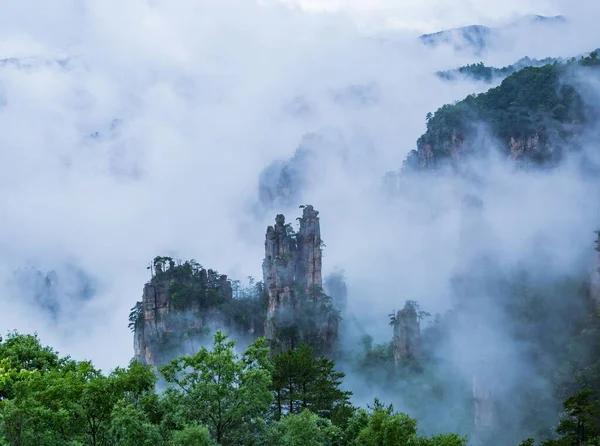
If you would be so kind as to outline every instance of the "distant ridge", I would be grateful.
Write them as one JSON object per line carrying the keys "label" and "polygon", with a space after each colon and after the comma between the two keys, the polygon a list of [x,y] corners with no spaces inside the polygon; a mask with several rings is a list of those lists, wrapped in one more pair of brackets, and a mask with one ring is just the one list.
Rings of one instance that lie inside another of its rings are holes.
{"label": "distant ridge", "polygon": [[456,51],[470,50],[478,54],[485,50],[489,45],[492,39],[503,32],[509,30],[513,27],[527,25],[531,25],[535,26],[557,24],[566,22],[566,18],[561,15],[553,16],[527,15],[516,20],[507,25],[500,27],[490,27],[483,25],[472,25],[444,30],[433,33],[421,35],[419,38],[423,44],[432,47],[436,47],[442,45],[452,45]]}

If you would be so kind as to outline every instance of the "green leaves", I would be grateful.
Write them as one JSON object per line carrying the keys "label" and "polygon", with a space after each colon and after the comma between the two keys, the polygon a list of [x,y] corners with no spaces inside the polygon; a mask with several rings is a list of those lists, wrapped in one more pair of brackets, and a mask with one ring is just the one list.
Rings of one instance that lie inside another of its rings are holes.
{"label": "green leaves", "polygon": [[[270,358],[266,340],[261,338],[251,344],[241,353],[236,350],[236,343],[220,331],[214,335],[212,348],[202,347],[195,355],[178,358],[160,370],[170,386],[161,396],[155,393],[156,376],[150,368],[136,361],[105,375],[88,361],[79,362],[61,357],[51,349],[41,346],[37,338],[13,334],[0,346],[0,390],[7,396],[0,400],[0,445],[37,446],[165,446],[265,445],[292,446],[381,446],[402,444],[420,446],[464,446],[463,438],[453,435],[424,438],[416,435],[416,420],[404,414],[395,414],[392,407],[377,402],[370,412],[355,409],[349,403],[350,393],[340,389],[343,374],[335,371],[333,360],[314,357],[313,351],[306,345]],[[273,408],[277,417],[269,418],[269,408]]]}
{"label": "green leaves", "polygon": [[254,428],[259,425],[267,412],[272,400],[270,389],[271,379],[271,366],[266,340],[261,338],[250,345],[240,358],[234,351],[235,342],[227,340],[227,336],[220,331],[215,334],[212,351],[204,347],[195,355],[180,358],[160,369],[165,379],[174,386],[168,391],[171,398],[176,398],[183,407],[183,414],[189,422],[195,421],[205,423],[210,429],[216,441],[222,444],[251,435]]}
{"label": "green leaves", "polygon": [[466,446],[468,440],[455,434],[441,434],[430,437],[422,437],[417,435],[417,420],[403,413],[394,413],[392,406],[384,406],[376,399],[371,413],[361,410],[357,411],[350,421],[347,429],[344,443],[353,446],[395,446],[399,445],[412,446]]}
{"label": "green leaves", "polygon": [[[559,161],[562,154],[550,140],[560,134],[560,140],[574,136],[584,122],[593,122],[596,113],[586,103],[575,87],[568,83],[571,69],[583,67],[597,67],[600,63],[596,53],[592,53],[589,57],[564,63],[548,63],[542,66],[530,66],[513,71],[499,86],[477,95],[471,95],[456,103],[444,105],[433,114],[426,117],[427,131],[417,140],[417,151],[409,154],[403,166],[407,170],[451,163],[467,154],[485,155],[477,138],[482,123],[492,135],[502,143],[503,152],[533,163],[541,164]],[[493,73],[481,63],[464,67],[465,72],[481,79],[490,80]],[[440,75],[447,77],[452,75],[447,72]]]}
{"label": "green leaves", "polygon": [[218,444],[212,439],[208,429],[204,426],[196,424],[192,424],[179,431],[174,432],[172,439],[169,444],[173,446],[214,446]]}
{"label": "green leaves", "polygon": [[321,416],[330,418],[336,408],[348,402],[352,392],[342,391],[340,387],[344,374],[335,371],[333,362],[324,357],[315,358],[313,350],[303,343],[298,349],[286,351],[277,355],[273,359],[274,368],[273,379],[273,388],[275,395],[274,411],[277,418],[288,413],[301,413],[305,408]]}
{"label": "green leaves", "polygon": [[[148,367],[136,362],[131,363],[127,369],[118,369],[105,376],[89,362],[77,362],[68,358],[62,358],[50,348],[42,347],[37,337],[12,333],[0,347],[0,392],[4,396],[0,403],[0,432],[8,443],[22,446],[97,445],[129,444],[124,440],[116,440],[114,436],[122,437],[122,430],[117,430],[118,422],[124,421],[126,404],[133,405],[138,403],[144,395],[153,392],[156,378]],[[136,420],[144,419],[136,414]],[[115,412],[115,407],[122,412]]]}
{"label": "green leaves", "polygon": [[121,400],[114,405],[112,411],[109,432],[110,437],[114,443],[123,446],[156,446],[162,443],[159,427],[151,423],[144,412],[125,400]]}
{"label": "green leaves", "polygon": [[301,413],[297,414],[288,415],[269,426],[261,438],[260,444],[266,446],[276,445],[281,446],[331,446],[341,444],[342,434],[341,429],[333,425],[331,421],[323,418],[305,409]]}

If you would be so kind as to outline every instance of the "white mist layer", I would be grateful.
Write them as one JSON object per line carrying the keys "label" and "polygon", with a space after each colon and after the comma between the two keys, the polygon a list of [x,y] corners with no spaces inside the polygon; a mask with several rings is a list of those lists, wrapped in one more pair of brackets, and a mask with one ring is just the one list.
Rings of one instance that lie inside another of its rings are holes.
{"label": "white mist layer", "polygon": [[[0,294],[0,329],[39,333],[43,341],[78,359],[89,358],[104,369],[126,364],[132,355],[132,337],[127,328],[127,315],[149,277],[145,267],[156,254],[195,259],[235,278],[260,277],[265,229],[279,210],[258,220],[248,211],[256,201],[259,173],[276,158],[289,159],[305,133],[333,129],[342,133],[353,148],[343,161],[336,153],[322,153],[303,198],[321,212],[326,269],[345,268],[350,292],[350,310],[358,313],[377,340],[390,339],[387,314],[407,299],[418,300],[427,311],[442,311],[450,306],[448,281],[455,267],[460,219],[458,206],[467,186],[460,183],[424,182],[418,197],[401,197],[390,203],[381,193],[381,179],[386,170],[397,169],[424,129],[425,113],[488,87],[475,83],[445,83],[433,75],[436,71],[474,61],[473,57],[421,46],[414,31],[394,31],[393,41],[382,42],[372,30],[366,38],[355,13],[362,10],[358,4],[344,4],[333,13],[320,14],[273,4],[258,6],[246,1],[134,1],[98,0],[85,3],[64,0],[49,6],[43,1],[25,1],[0,7],[0,59],[17,58],[0,65],[0,202],[4,220],[0,234],[0,271],[6,284]],[[530,255],[527,242],[540,231],[552,237],[551,249],[567,269],[589,241],[596,209],[585,183],[565,170],[548,177],[515,176],[498,167],[484,193],[489,220],[507,263]],[[100,284],[90,301],[64,303],[62,316],[57,319],[10,287],[14,271],[25,265],[57,272],[74,263]],[[413,29],[451,27],[480,19],[501,21],[538,10],[539,2],[503,2],[507,8],[482,14],[481,2],[466,4],[446,19],[435,9],[407,4],[397,9],[399,18],[405,8]],[[486,61],[519,59],[530,49],[530,56],[567,55],[591,49],[592,27],[569,36],[552,34],[525,47],[508,46],[486,56]],[[350,86],[376,83],[380,93],[375,105],[355,107],[336,105],[331,92]],[[291,113],[290,104],[300,97],[308,106],[308,114]],[[585,25],[585,18],[574,4],[572,22]],[[558,4],[539,13],[569,14]],[[287,220],[292,222],[299,212],[286,209]]]}

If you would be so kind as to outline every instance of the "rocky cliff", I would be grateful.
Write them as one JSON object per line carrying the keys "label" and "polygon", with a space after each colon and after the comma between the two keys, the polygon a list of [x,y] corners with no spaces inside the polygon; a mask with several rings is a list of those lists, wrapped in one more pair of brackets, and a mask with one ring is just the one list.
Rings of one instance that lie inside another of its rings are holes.
{"label": "rocky cliff", "polygon": [[397,312],[393,320],[393,351],[396,364],[406,361],[418,360],[421,353],[421,335],[419,317],[416,304],[411,301],[407,301],[403,309]]}
{"label": "rocky cliff", "polygon": [[136,359],[151,365],[160,365],[179,355],[195,353],[206,335],[213,329],[223,329],[243,335],[261,334],[262,330],[255,334],[255,327],[260,327],[263,321],[260,317],[259,300],[256,296],[234,299],[230,280],[225,276],[213,270],[204,268],[194,261],[176,262],[168,257],[156,257],[151,266],[152,278],[144,287],[141,301],[134,306],[130,315],[130,327],[134,332],[134,347]]}
{"label": "rocky cliff", "polygon": [[[150,267],[151,279],[144,287],[141,301],[136,303],[130,314],[130,327],[134,333],[135,358],[145,363],[158,366],[177,356],[195,353],[211,330],[221,329],[237,338],[246,337],[250,340],[265,335],[271,342],[275,352],[295,347],[304,342],[312,346],[317,354],[333,355],[338,332],[339,309],[334,308],[331,298],[323,291],[322,266],[322,244],[318,211],[309,205],[304,207],[297,233],[282,215],[277,215],[275,225],[267,228],[263,266],[264,280],[246,288],[213,270],[204,268],[195,261],[177,262],[168,257],[156,257]],[[342,307],[345,303],[346,291],[343,277],[340,273],[329,281]]]}
{"label": "rocky cliff", "polygon": [[284,215],[277,215],[275,225],[267,228],[265,244],[265,257],[263,263],[264,285],[268,298],[265,334],[276,351],[294,348],[302,342],[308,343],[319,353],[333,355],[338,329],[338,313],[332,306],[330,297],[324,293],[322,279],[322,244],[318,211],[309,205],[304,207],[302,217],[298,219],[300,224],[299,231],[295,232],[290,224],[286,224]]}

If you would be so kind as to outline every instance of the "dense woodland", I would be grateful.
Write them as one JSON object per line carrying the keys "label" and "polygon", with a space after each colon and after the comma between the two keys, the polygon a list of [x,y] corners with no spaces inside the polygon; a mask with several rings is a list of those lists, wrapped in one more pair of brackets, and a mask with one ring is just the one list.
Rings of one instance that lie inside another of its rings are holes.
{"label": "dense woodland", "polygon": [[[167,386],[156,391],[157,375],[152,368],[133,360],[127,368],[118,368],[107,374],[95,368],[92,363],[60,356],[55,350],[42,344],[37,336],[11,333],[0,343],[0,444],[28,446],[63,445],[289,445],[385,445],[453,446],[466,445],[467,439],[454,433],[427,436],[420,434],[417,420],[376,399],[367,409],[354,407],[350,402],[351,392],[343,390],[344,374],[337,371],[333,360],[315,356],[307,345],[271,357],[265,340],[261,337],[240,353],[224,333],[216,332],[211,348],[201,348],[195,355],[177,358],[158,372]],[[598,380],[594,384],[575,393],[565,400],[562,418],[556,429],[558,439],[541,443],[547,446],[581,444],[600,444],[600,403],[596,391]],[[366,362],[375,368],[377,355],[385,365],[385,351],[370,350]],[[403,366],[399,373],[418,373]],[[522,445],[535,445],[531,438]]]}
{"label": "dense woodland", "polygon": [[418,435],[416,420],[376,400],[369,409],[358,409],[349,403],[351,393],[340,388],[344,374],[335,371],[335,363],[325,358],[316,358],[307,345],[271,357],[265,339],[259,338],[242,353],[236,353],[235,344],[224,333],[216,332],[212,348],[203,348],[194,355],[178,358],[159,370],[168,387],[158,394],[154,388],[158,377],[150,367],[134,361],[125,369],[118,368],[105,375],[89,362],[80,362],[61,356],[50,347],[43,346],[36,336],[10,333],[0,346],[1,443],[21,446],[68,445],[298,445],[394,445],[403,444],[451,446],[465,444],[465,439],[453,434],[437,435],[429,437]]}
{"label": "dense woodland", "polygon": [[[595,50],[588,56],[570,60],[565,63],[556,62],[539,67],[526,67],[506,77],[499,86],[481,94],[471,95],[459,102],[445,105],[434,113],[427,114],[427,131],[417,140],[417,149],[410,152],[404,163],[404,171],[419,170],[423,168],[454,166],[466,157],[481,157],[489,154],[483,149],[498,145],[501,153],[510,154],[511,140],[535,140],[520,157],[521,163],[538,167],[550,167],[561,161],[567,153],[578,150],[576,138],[587,124],[596,120],[596,111],[586,100],[577,87],[576,75],[597,73],[600,61]],[[486,70],[482,65],[476,69]]]}
{"label": "dense woodland", "polygon": [[457,80],[461,78],[466,78],[472,80],[482,81],[488,83],[503,79],[511,74],[520,70],[526,67],[537,67],[559,62],[556,58],[532,59],[527,56],[512,64],[501,68],[491,66],[487,66],[482,62],[471,64],[451,70],[440,71],[436,73],[441,79],[448,80]]}

